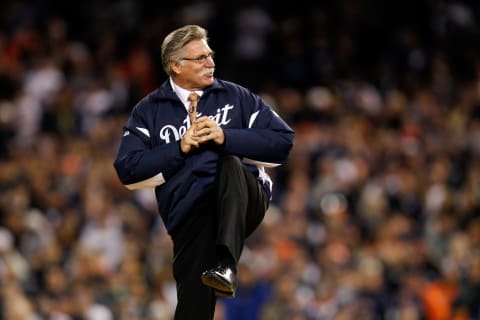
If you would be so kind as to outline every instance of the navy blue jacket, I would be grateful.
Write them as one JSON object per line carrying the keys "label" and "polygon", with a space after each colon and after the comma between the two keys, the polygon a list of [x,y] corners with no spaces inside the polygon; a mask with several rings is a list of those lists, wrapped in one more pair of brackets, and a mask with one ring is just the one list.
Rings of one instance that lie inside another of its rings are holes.
{"label": "navy blue jacket", "polygon": [[172,88],[169,79],[160,87],[142,99],[134,108],[124,128],[122,138],[114,165],[121,182],[129,189],[154,188],[160,214],[169,233],[182,222],[196,202],[212,189],[215,176],[217,160],[223,155],[237,155],[262,184],[268,197],[271,198],[272,183],[264,168],[281,164],[286,160],[293,144],[294,132],[262,99],[245,88],[233,83],[216,79],[214,83],[205,89],[197,107],[197,116],[206,115],[214,119],[224,131],[225,143],[221,146],[211,143],[204,144],[198,149],[186,155],[182,154],[180,147],[180,139],[190,126],[190,122],[186,109]]}

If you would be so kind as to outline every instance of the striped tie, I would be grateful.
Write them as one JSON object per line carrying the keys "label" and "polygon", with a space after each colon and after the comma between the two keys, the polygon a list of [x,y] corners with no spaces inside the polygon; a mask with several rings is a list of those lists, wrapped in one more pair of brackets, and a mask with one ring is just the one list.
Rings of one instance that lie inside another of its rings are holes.
{"label": "striped tie", "polygon": [[190,121],[191,125],[196,118],[197,114],[197,107],[199,99],[200,96],[197,93],[193,92],[191,93],[190,93],[188,97],[188,101],[190,101],[190,104],[188,112],[189,112]]}

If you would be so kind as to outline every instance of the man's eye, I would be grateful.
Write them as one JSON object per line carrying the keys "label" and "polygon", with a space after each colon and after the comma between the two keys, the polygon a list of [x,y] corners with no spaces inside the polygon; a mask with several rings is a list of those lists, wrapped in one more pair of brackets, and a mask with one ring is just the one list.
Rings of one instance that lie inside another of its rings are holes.
{"label": "man's eye", "polygon": [[199,57],[196,59],[196,61],[201,62],[207,61],[205,60],[209,57],[207,55],[203,55]]}
{"label": "man's eye", "polygon": [[214,54],[213,52],[207,55],[203,55],[195,58],[181,58],[181,60],[184,60],[193,61],[197,63],[202,63],[206,62],[208,58],[212,58],[213,60]]}

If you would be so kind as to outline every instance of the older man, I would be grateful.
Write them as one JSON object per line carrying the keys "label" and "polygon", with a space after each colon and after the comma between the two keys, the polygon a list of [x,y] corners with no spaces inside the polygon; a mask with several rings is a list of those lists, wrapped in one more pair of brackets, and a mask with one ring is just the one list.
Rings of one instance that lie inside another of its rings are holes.
{"label": "older man", "polygon": [[236,268],[246,238],[256,229],[263,219],[271,197],[272,183],[264,168],[281,164],[286,160],[293,144],[294,132],[259,96],[236,84],[214,78],[214,53],[207,42],[207,31],[200,26],[188,25],[168,33],[162,45],[162,62],[169,79],[156,90],[144,97],[134,108],[125,126],[117,157],[114,164],[120,179],[129,189],[154,188],[161,217],[173,241],[174,247],[173,275],[176,281],[178,302],[174,319],[192,320],[213,319],[216,296],[234,297],[237,285]]}

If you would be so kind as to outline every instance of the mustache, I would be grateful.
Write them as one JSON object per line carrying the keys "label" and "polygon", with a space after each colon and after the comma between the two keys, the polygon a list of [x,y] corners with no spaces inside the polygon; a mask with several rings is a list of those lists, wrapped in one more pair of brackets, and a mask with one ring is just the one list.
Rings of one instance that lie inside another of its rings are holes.
{"label": "mustache", "polygon": [[201,72],[201,76],[204,76],[211,73],[213,74],[215,70],[215,68],[207,68]]}

